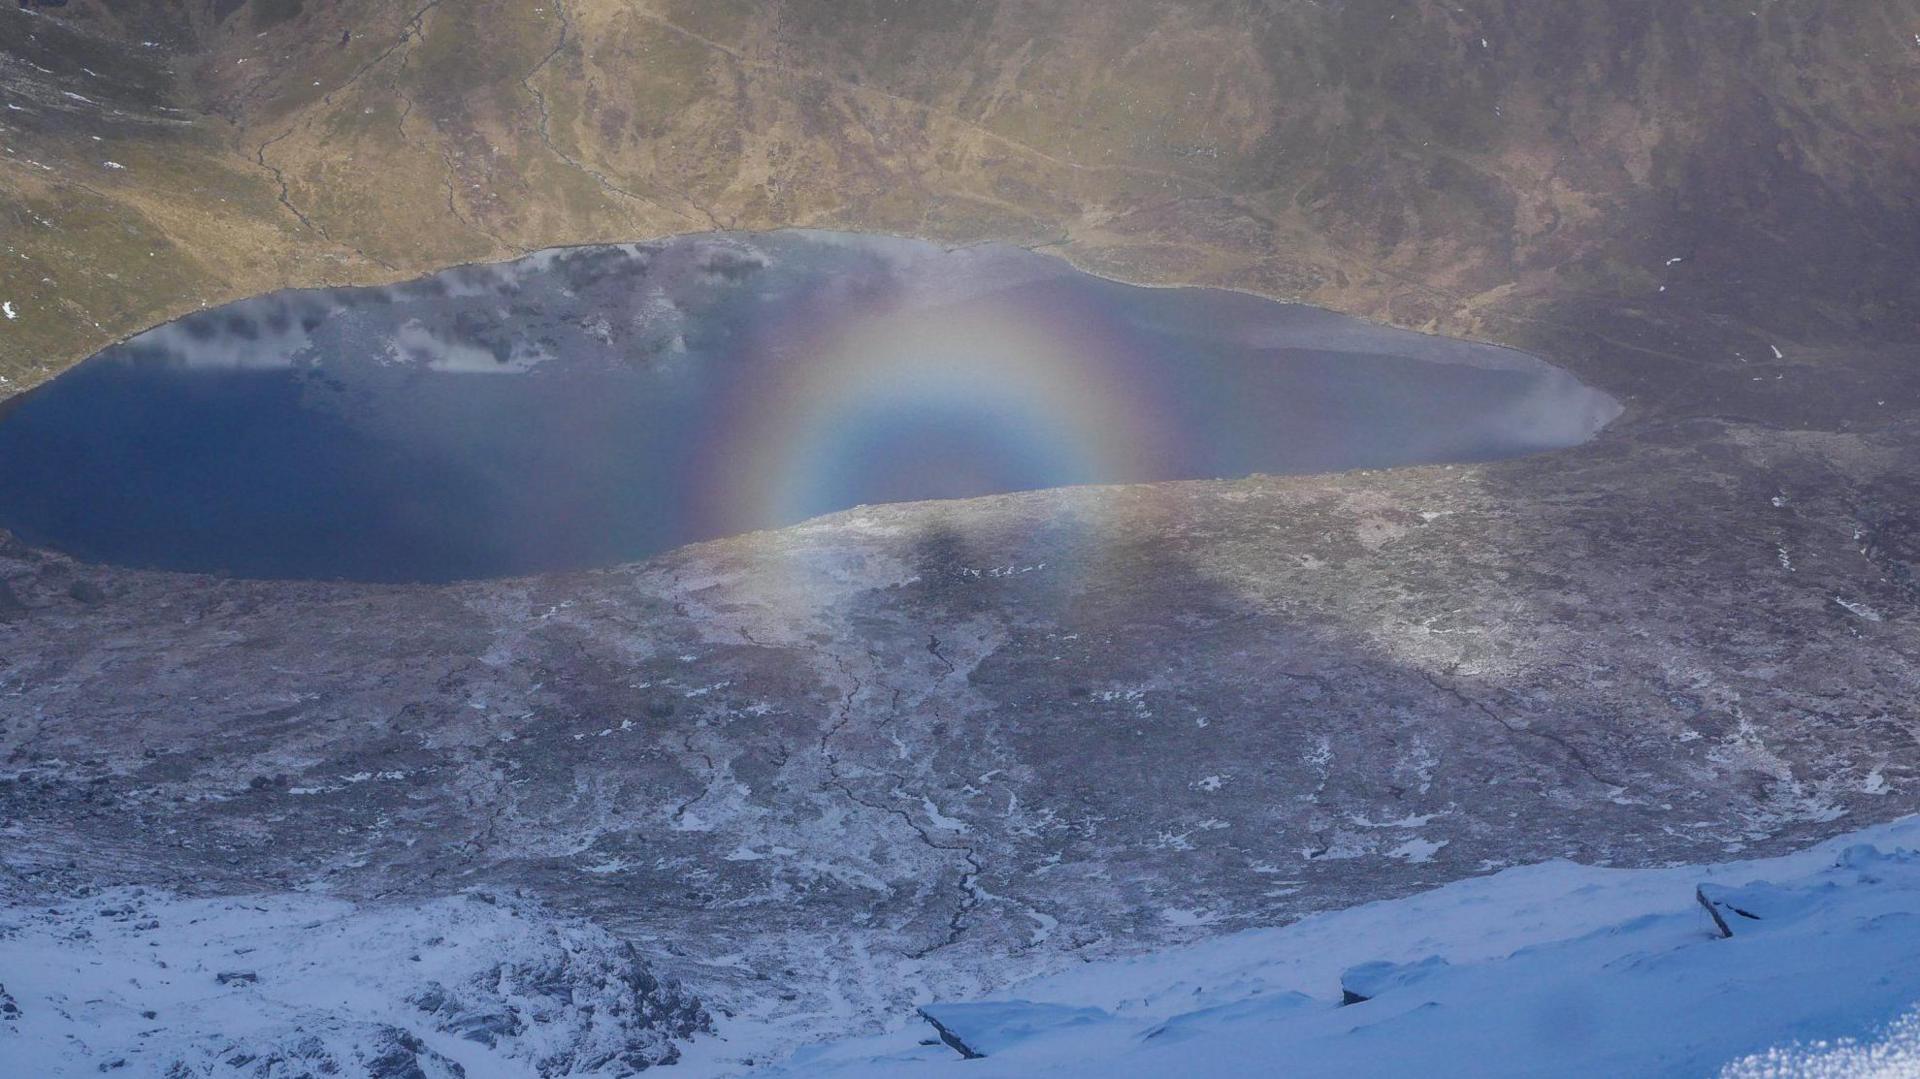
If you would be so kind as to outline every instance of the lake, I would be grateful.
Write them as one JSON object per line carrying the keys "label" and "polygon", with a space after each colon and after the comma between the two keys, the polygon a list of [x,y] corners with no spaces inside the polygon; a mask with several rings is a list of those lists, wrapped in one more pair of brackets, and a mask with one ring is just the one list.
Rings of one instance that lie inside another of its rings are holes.
{"label": "lake", "polygon": [[1619,413],[1618,402],[1543,361],[1513,350],[1392,329],[1313,308],[1217,290],[1140,288],[1089,275],[1051,257],[1000,244],[950,250],[921,241],[809,231],[695,235],[655,243],[558,249],[383,287],[285,291],[199,312],[111,347],[29,395],[0,420],[0,527],[90,561],[260,577],[432,582],[619,564],[697,541],[787,524],[862,504],[962,497],[1052,487],[1487,460],[1580,444]]}

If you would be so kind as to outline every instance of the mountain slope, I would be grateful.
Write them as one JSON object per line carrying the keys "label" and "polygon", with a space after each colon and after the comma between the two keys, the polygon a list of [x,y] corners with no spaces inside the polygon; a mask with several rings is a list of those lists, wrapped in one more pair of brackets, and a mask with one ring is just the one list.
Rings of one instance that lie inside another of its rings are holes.
{"label": "mountain slope", "polygon": [[68,8],[0,12],[0,90],[5,96],[7,255],[0,291],[21,315],[0,327],[0,371],[17,390],[118,336],[194,306],[287,284],[373,280],[555,244],[794,224],[1048,244],[1087,266],[1141,281],[1225,284],[1414,325],[1464,330],[1523,344],[1570,331],[1573,353],[1607,350],[1595,336],[1624,319],[1688,341],[1873,339],[1911,331],[1920,305],[1906,262],[1920,235],[1909,178],[1920,165],[1920,4],[1588,4],[1550,8],[1508,0],[1239,4],[973,2],[741,4],[663,0],[560,0],[544,5],[464,0],[129,4],[79,0]]}

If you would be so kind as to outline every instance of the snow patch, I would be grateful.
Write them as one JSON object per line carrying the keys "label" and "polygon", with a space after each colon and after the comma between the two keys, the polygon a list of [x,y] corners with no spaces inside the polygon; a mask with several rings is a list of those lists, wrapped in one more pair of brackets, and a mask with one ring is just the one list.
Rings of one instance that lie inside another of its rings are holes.
{"label": "snow patch", "polygon": [[589,923],[559,918],[532,904],[479,894],[408,905],[357,904],[313,896],[282,894],[201,900],[124,887],[59,906],[0,910],[0,1073],[27,1077],[96,1074],[204,1076],[238,1074],[239,1062],[279,1060],[287,1068],[270,1073],[417,1076],[619,1075],[677,1059],[680,1043],[712,1026],[699,1003],[651,974],[632,948]]}
{"label": "snow patch", "polygon": [[1431,861],[1434,855],[1447,844],[1447,840],[1433,841],[1420,837],[1415,837],[1386,852],[1386,856],[1414,863],[1423,863]]}

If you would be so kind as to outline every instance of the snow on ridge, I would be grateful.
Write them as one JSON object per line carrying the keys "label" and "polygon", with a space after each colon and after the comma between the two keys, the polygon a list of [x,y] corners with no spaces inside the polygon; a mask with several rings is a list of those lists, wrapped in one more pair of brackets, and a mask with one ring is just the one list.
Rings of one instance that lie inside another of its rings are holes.
{"label": "snow on ridge", "polygon": [[[1920,817],[1911,816],[1775,859],[1625,871],[1553,861],[1450,884],[1418,895],[1317,915],[1286,927],[1245,932],[1123,959],[1094,962],[971,1002],[929,1004],[942,1038],[963,1041],[973,1030],[995,1050],[967,1063],[911,1016],[894,1033],[811,1047],[786,1062],[773,1074],[840,1079],[956,1075],[964,1079],[1023,1076],[1099,1079],[1176,1074],[1201,1078],[1273,1074],[1274,1061],[1287,1061],[1287,1076],[1702,1076],[1720,1073],[1726,1079],[1914,1079],[1920,1072]],[[1759,909],[1760,921],[1730,916],[1734,937],[1722,940],[1694,893],[1699,885]],[[1368,999],[1342,1007],[1343,975],[1350,975]]]}

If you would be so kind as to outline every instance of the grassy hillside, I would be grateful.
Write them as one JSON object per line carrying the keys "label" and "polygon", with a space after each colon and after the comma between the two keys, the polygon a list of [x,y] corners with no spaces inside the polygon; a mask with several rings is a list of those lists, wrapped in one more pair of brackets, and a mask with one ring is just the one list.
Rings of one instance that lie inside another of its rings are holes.
{"label": "grassy hillside", "polygon": [[1697,381],[1674,366],[1727,364],[1795,346],[1900,338],[1920,324],[1911,252],[1920,249],[1920,0],[1536,4],[1520,0],[1291,2],[1125,0],[206,0],[76,0],[66,9],[0,10],[0,295],[19,315],[0,324],[0,393],[17,393],[117,338],[192,308],[295,283],[375,281],[551,245],[711,229],[811,225],[1045,245],[1088,267],[1135,280],[1228,285],[1385,319],[1547,348],[1615,390],[1685,396]]}

